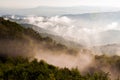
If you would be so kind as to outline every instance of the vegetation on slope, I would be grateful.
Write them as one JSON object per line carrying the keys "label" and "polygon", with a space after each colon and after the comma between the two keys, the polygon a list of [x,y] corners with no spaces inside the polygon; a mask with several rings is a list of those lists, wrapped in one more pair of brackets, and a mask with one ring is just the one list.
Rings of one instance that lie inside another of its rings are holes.
{"label": "vegetation on slope", "polygon": [[91,75],[92,74],[89,74],[82,76],[78,70],[77,69],[73,69],[69,70],[68,68],[59,68],[52,65],[48,64],[44,61],[43,60],[39,62],[35,59],[33,61],[29,62],[28,59],[20,57],[13,57],[15,58],[9,57],[0,57],[0,80],[109,80],[108,75],[109,74],[103,73],[95,73]]}
{"label": "vegetation on slope", "polygon": [[[26,44],[28,47],[31,42],[31,40],[36,41],[32,44],[36,43],[40,45],[44,46],[45,50],[47,49],[52,51],[57,50],[61,51],[62,50],[66,50],[70,53],[73,51],[74,54],[74,50],[71,50],[69,49],[65,46],[55,42],[55,41],[48,37],[43,37],[38,33],[33,30],[34,29],[29,28],[25,28],[14,22],[8,21],[10,20],[5,20],[2,18],[0,18],[0,80],[110,80],[109,75],[109,73],[104,73],[102,69],[103,67],[108,66],[112,68],[110,69],[117,69],[119,75],[120,65],[120,57],[118,56],[109,57],[103,56],[95,56],[95,65],[97,66],[91,66],[90,72],[82,76],[78,70],[79,69],[71,69],[71,70],[67,68],[59,68],[52,65],[45,63],[47,62],[43,61],[38,62],[35,58],[34,60],[30,62],[28,59],[29,58],[17,57],[11,57],[10,53],[11,54],[12,52],[14,56],[16,52],[18,57],[19,56],[18,53],[23,54],[27,54],[27,52],[32,52],[30,53],[34,54],[33,52],[29,51],[30,50],[24,51],[26,48]],[[34,46],[30,48],[32,51]],[[8,56],[4,56],[7,52]],[[16,43],[12,41],[17,41],[17,43]],[[94,70],[95,69],[97,70]],[[99,70],[100,69],[102,70]]]}
{"label": "vegetation on slope", "polygon": [[[42,48],[46,49],[44,50],[57,51],[61,51],[59,52],[63,51],[67,53],[75,53],[76,51],[72,49],[70,49],[65,46],[61,44],[56,42],[49,37],[43,37],[38,33],[32,29],[31,28],[27,28],[23,27],[20,25],[14,22],[8,21],[10,20],[5,20],[2,18],[0,18],[0,45],[5,45],[1,47],[0,48],[0,53],[8,53],[9,55],[10,51],[12,53],[15,53],[16,50],[16,53],[23,54],[27,54],[24,52],[31,52],[30,49],[29,50],[26,46],[28,45],[28,48],[30,44],[31,47],[29,48],[33,49],[34,45],[37,44],[37,46],[42,46]],[[3,50],[6,48],[8,50]],[[24,51],[21,50],[25,49],[24,50]],[[11,51],[9,50],[13,50]],[[14,49],[15,48],[17,49]],[[8,52],[5,52],[6,51]]]}
{"label": "vegetation on slope", "polygon": [[29,38],[34,39],[40,42],[46,42],[46,44],[49,44],[48,47],[50,44],[50,43],[53,43],[55,44],[51,44],[52,45],[50,46],[57,47],[61,48],[60,47],[62,48],[63,46],[65,49],[65,46],[54,42],[51,38],[47,37],[43,37],[40,35],[38,34],[40,33],[38,33],[32,29],[30,28],[25,28],[18,24],[14,22],[8,21],[10,20],[5,20],[2,18],[0,18],[0,39],[10,39],[8,40],[12,39],[10,40],[19,39],[17,40],[21,39],[22,40],[26,40],[26,37],[31,37]]}

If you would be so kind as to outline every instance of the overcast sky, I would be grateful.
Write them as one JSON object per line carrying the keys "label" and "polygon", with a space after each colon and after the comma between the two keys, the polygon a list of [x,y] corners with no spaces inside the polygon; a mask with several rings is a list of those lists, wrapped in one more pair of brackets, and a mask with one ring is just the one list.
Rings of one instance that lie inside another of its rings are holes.
{"label": "overcast sky", "polygon": [[119,7],[120,9],[120,0],[0,0],[0,7],[3,8],[30,8],[40,6],[50,6],[61,7],[76,6],[100,6],[104,7],[102,6],[111,7]]}

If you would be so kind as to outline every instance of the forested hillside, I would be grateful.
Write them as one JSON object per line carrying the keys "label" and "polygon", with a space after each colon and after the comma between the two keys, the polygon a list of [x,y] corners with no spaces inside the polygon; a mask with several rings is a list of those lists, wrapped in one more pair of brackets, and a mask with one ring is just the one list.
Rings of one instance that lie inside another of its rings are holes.
{"label": "forested hillside", "polygon": [[[25,28],[14,22],[8,21],[10,20],[5,20],[2,18],[0,18],[0,80],[112,80],[119,80],[120,66],[120,57],[118,56],[109,56],[109,57],[104,55],[100,56],[94,56],[94,60],[90,66],[84,71],[86,71],[85,73],[81,73],[81,72],[79,69],[79,67],[70,69],[66,67],[67,68],[61,68],[58,66],[56,66],[49,64],[43,60],[38,61],[37,59],[31,59],[31,57],[35,58],[34,57],[36,51],[34,50],[42,49],[44,50],[42,51],[47,51],[47,50],[57,54],[58,52],[62,54],[62,52],[65,53],[72,54],[75,58],[75,54],[74,56],[73,53],[77,53],[77,51],[69,48],[61,44],[55,42],[55,41],[48,37],[43,37],[38,33],[33,30],[34,29],[29,28]],[[115,73],[115,77],[113,78],[111,77],[111,73]],[[88,51],[84,54],[92,53]],[[61,60],[65,58],[67,57],[62,57]],[[83,60],[79,60],[80,63]],[[86,51],[83,50],[83,52],[86,52]],[[107,69],[111,69],[112,70],[107,70]],[[85,61],[82,62],[85,63]],[[107,67],[106,68],[106,69],[103,68]],[[116,70],[116,72],[113,71]],[[84,65],[79,65],[82,66]],[[37,49],[36,48],[37,45]]]}
{"label": "forested hillside", "polygon": [[32,29],[31,28],[27,28],[23,27],[20,25],[14,22],[8,21],[10,20],[5,20],[2,18],[0,18],[0,45],[4,45],[0,47],[0,53],[2,54],[6,53],[4,54],[11,54],[15,56],[16,55],[20,55],[20,56],[24,54],[27,54],[27,52],[30,52],[31,56],[33,53],[31,52],[35,50],[34,49],[37,45],[37,47],[39,46],[40,48],[44,48],[45,50],[54,51],[63,51],[69,53],[73,53],[77,52],[72,49],[69,49],[65,46],[61,44],[56,42],[49,37],[44,37],[42,36],[38,33]]}
{"label": "forested hillside", "polygon": [[73,69],[69,70],[68,68],[59,68],[52,65],[48,64],[44,61],[43,60],[39,62],[35,59],[33,61],[29,62],[29,60],[25,58],[19,57],[14,58],[10,57],[0,57],[0,80],[109,80],[108,75],[107,73],[101,73],[103,72],[91,74],[87,73],[89,74],[82,76],[84,75],[81,75],[79,71],[77,70],[79,69]]}

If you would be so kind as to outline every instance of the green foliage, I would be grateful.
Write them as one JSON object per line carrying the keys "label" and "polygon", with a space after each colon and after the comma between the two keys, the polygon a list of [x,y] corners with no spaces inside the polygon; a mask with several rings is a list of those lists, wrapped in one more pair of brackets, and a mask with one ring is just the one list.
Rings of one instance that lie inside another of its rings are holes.
{"label": "green foliage", "polygon": [[5,40],[3,39],[8,40],[17,40],[25,42],[30,42],[30,40],[33,40],[38,43],[44,45],[44,48],[52,50],[63,50],[67,49],[67,47],[61,44],[57,43],[52,39],[49,37],[42,37],[39,33],[35,31],[31,28],[26,28],[14,22],[12,22],[8,20],[4,20],[4,19],[0,17],[0,40]]}
{"label": "green foliage", "polygon": [[1,58],[0,61],[0,80],[109,80],[108,75],[104,73],[95,73],[91,75],[91,74],[83,76],[80,73],[76,67],[76,69],[72,69],[70,70],[67,68],[59,68],[52,65],[48,64],[44,61],[42,60],[38,62],[35,58],[33,61],[29,62],[27,58],[17,57],[3,57],[5,58],[3,62]]}
{"label": "green foliage", "polygon": [[120,56],[115,55],[113,56],[108,56],[104,55],[98,56],[96,55],[95,57],[96,63],[100,64],[102,66],[108,65],[114,68],[114,67],[119,70],[117,71],[120,71]]}
{"label": "green foliage", "polygon": [[84,77],[88,80],[110,80],[109,76],[108,78],[108,73],[101,72],[97,73],[99,72],[92,74],[88,74]]}

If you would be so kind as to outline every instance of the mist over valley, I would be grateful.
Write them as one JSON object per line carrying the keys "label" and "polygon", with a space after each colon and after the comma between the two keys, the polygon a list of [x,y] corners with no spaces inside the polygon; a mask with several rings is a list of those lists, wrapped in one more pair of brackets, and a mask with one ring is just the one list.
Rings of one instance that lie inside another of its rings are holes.
{"label": "mist over valley", "polygon": [[[56,8],[52,7],[40,7],[29,9],[0,9],[0,16],[1,14],[0,21],[0,66],[3,65],[0,69],[0,79],[4,80],[8,79],[17,80],[15,79],[32,80],[59,80],[119,80],[120,72],[120,26],[120,11],[117,9],[115,7],[113,11],[111,8],[105,8],[105,9],[97,7],[98,8],[92,7],[89,8],[84,6],[80,8],[76,7],[63,8],[59,7]],[[18,76],[19,72],[22,72],[21,76]],[[8,69],[4,66],[9,65]],[[31,73],[34,76],[30,77]],[[33,14],[35,15],[30,15],[29,13]],[[9,77],[4,77],[7,75]],[[73,11],[69,10],[73,9]]]}

